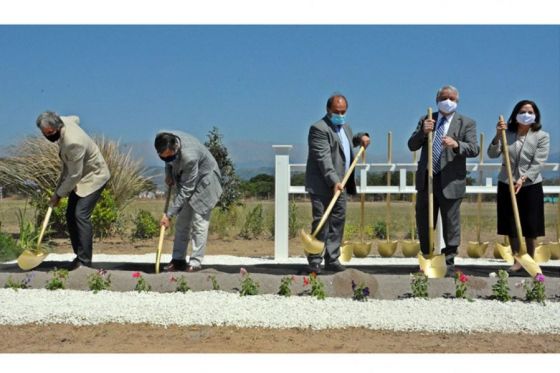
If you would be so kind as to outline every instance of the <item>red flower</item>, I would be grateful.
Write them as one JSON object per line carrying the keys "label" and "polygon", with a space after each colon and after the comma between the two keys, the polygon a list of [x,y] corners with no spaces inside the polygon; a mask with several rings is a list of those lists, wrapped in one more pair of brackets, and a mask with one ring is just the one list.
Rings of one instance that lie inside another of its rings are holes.
{"label": "red flower", "polygon": [[303,279],[304,286],[310,285],[308,284],[310,283],[308,278],[304,276]]}
{"label": "red flower", "polygon": [[466,283],[467,282],[469,278],[463,273],[461,273],[459,277],[459,281],[462,283]]}
{"label": "red flower", "polygon": [[134,272],[132,275],[133,278],[139,278],[141,277],[141,273],[139,272]]}

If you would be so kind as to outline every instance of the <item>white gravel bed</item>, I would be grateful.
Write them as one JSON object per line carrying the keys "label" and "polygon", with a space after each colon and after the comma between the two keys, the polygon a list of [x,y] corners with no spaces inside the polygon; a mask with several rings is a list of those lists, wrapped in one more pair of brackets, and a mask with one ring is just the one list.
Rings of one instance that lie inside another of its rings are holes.
{"label": "white gravel bed", "polygon": [[[298,257],[290,257],[286,259],[276,260],[272,257],[248,257],[224,255],[211,255],[204,258],[203,265],[240,265],[283,264],[307,264],[307,260],[304,256]],[[417,258],[390,257],[389,258],[375,257],[369,257],[365,258],[353,258],[348,264],[353,266],[368,265],[382,265],[386,266],[397,265],[414,265],[418,264]],[[129,263],[155,263],[155,253],[151,254],[129,255],[94,254],[93,259],[94,263],[112,262]],[[477,259],[458,257],[455,260],[456,265],[498,266],[501,265],[509,267],[505,260],[489,258],[481,258]],[[74,259],[75,254],[50,254],[45,260],[45,262],[54,261],[70,261]],[[551,260],[543,264],[548,267],[560,267],[560,260]],[[171,259],[171,254],[162,254],[161,263],[168,263]],[[16,260],[5,263],[16,263]]]}
{"label": "white gravel bed", "polygon": [[8,325],[60,323],[79,325],[92,325],[104,323],[145,323],[165,326],[172,325],[186,326],[191,325],[250,327],[331,329],[354,327],[382,330],[438,332],[519,332],[539,334],[545,333],[560,334],[560,302],[548,302],[546,306],[534,303],[512,302],[506,303],[484,300],[469,301],[443,298],[426,300],[411,299],[395,300],[371,300],[360,302],[338,298],[331,298],[321,301],[309,296],[282,297],[275,295],[264,295],[241,297],[237,294],[218,291],[179,293],[148,293],[103,291],[96,294],[87,291],[34,289],[24,290],[0,289],[0,325]]}

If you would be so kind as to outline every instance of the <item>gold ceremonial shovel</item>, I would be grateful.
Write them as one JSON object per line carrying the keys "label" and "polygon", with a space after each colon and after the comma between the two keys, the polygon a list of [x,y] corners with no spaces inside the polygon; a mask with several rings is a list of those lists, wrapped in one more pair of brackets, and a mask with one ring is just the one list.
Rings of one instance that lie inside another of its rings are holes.
{"label": "gold ceremonial shovel", "polygon": [[[160,262],[162,249],[164,238],[166,228],[162,225],[160,228],[160,232],[156,254],[155,273],[158,274],[159,272],[160,266]],[[171,190],[171,186],[168,186],[168,188],[164,210],[164,215],[167,211],[170,200]]]}
{"label": "gold ceremonial shovel", "polygon": [[[420,250],[420,245],[419,240],[415,239],[416,235],[415,228],[415,213],[416,199],[416,195],[417,194],[413,193],[411,199],[412,201],[410,214],[411,234],[411,240],[403,240],[401,243],[401,249],[404,257],[412,257],[417,256]],[[412,177],[412,185],[416,185],[416,176],[414,171]],[[416,150],[413,153],[413,163],[416,163]]]}
{"label": "gold ceremonial shovel", "polygon": [[[366,257],[370,253],[372,245],[372,241],[364,241],[363,237],[365,218],[365,191],[362,191],[360,198],[361,207],[360,214],[360,242],[352,242],[348,241],[343,243],[345,244],[341,246],[341,260],[345,262],[349,262],[353,255],[358,258],[362,258]],[[365,164],[366,153],[365,150],[362,154],[362,163]]]}
{"label": "gold ceremonial shovel", "polygon": [[21,269],[25,271],[30,270],[40,265],[48,255],[48,251],[40,246],[42,240],[47,227],[53,209],[52,206],[49,206],[44,219],[42,225],[36,248],[34,249],[27,249],[23,251],[20,255],[17,260],[18,265]]}
{"label": "gold ceremonial shovel", "polygon": [[[519,212],[515,193],[510,159],[508,151],[507,140],[505,130],[502,130],[502,150],[506,165],[507,172],[508,174],[509,188],[516,228],[517,236],[519,238],[520,246],[519,253],[514,256],[514,257],[521,265],[533,278],[538,274],[542,272],[539,266],[531,256],[527,254],[526,244],[522,234]],[[503,116],[500,115],[499,121],[503,121]]]}
{"label": "gold ceremonial shovel", "polygon": [[[433,131],[428,132],[428,208],[429,238],[428,242],[429,248],[429,253],[428,258],[425,258],[422,253],[418,254],[419,265],[421,269],[428,278],[442,278],[446,275],[447,267],[445,261],[445,256],[441,254],[437,255],[433,254],[434,246],[434,224],[433,219],[434,215],[433,196]],[[432,120],[432,109],[431,106],[428,110],[428,118]]]}
{"label": "gold ceremonial shovel", "polygon": [[497,242],[494,249],[494,257],[497,259],[503,259],[509,264],[513,264],[514,262],[513,253],[507,236],[504,236],[504,240],[502,244]]}
{"label": "gold ceremonial shovel", "polygon": [[[391,194],[387,192],[386,197],[386,201],[387,205],[386,210],[386,240],[378,242],[378,248],[379,254],[383,257],[390,257],[394,254],[396,250],[398,245],[398,241],[390,239],[391,212]],[[392,164],[392,134],[390,131],[388,134],[388,158],[387,163]],[[389,170],[386,175],[387,181],[387,186],[390,187],[391,185],[391,171]]]}
{"label": "gold ceremonial shovel", "polygon": [[[307,234],[302,228],[299,233],[304,247],[304,252],[307,254],[321,254],[324,248],[324,243],[320,241],[315,238],[325,223],[337,200],[342,192],[339,190],[337,190],[332,198],[319,223],[312,235]],[[361,146],[353,161],[345,175],[342,181],[342,186],[345,186],[361,155],[366,149],[362,146]]]}
{"label": "gold ceremonial shovel", "polygon": [[[477,242],[470,241],[468,242],[467,251],[468,256],[472,258],[480,258],[484,256],[488,247],[489,242],[481,242],[480,238],[481,226],[481,206],[482,194],[478,192],[477,199]],[[479,185],[482,185],[482,181],[483,173],[482,169],[483,159],[483,151],[480,151],[479,170]],[[484,134],[480,133],[480,149],[483,149]]]}

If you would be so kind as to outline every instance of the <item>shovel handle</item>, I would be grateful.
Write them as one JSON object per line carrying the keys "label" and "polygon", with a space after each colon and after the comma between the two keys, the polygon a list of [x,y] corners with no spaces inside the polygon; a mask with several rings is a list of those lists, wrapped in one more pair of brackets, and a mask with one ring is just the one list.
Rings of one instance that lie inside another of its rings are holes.
{"label": "shovel handle", "polygon": [[[431,130],[428,134],[428,224],[429,228],[428,241],[428,249],[431,256],[434,247],[434,224],[433,220],[434,216],[433,199],[433,134]],[[427,118],[431,120],[432,118],[432,108],[429,106]]]}
{"label": "shovel handle", "polygon": [[50,206],[48,208],[44,219],[42,225],[37,244],[37,251],[41,250],[40,249],[40,245],[44,236],[47,227],[49,222],[50,217],[52,213],[53,208],[54,207]]}
{"label": "shovel handle", "polygon": [[[520,244],[520,250],[519,254],[522,255],[527,254],[527,250],[525,242],[523,238],[521,226],[520,219],[514,187],[510,160],[506,133],[504,129],[501,131],[502,143],[502,148],[503,156],[505,160],[508,177],[508,181],[511,200],[517,234]],[[503,121],[504,119],[502,115],[500,115],[498,120]]]}
{"label": "shovel handle", "polygon": [[[334,206],[334,205],[342,192],[343,191],[337,190],[334,195],[330,202],[313,234],[312,232],[312,236],[314,239],[322,228]],[[345,175],[341,183],[343,187],[345,186],[360,157],[365,150],[364,146],[361,146],[353,161],[350,166]]]}
{"label": "shovel handle", "polygon": [[[162,225],[160,228],[160,232],[157,249],[156,256],[155,273],[158,274],[159,272],[160,263],[161,255],[163,244],[165,232],[166,227]],[[167,191],[165,204],[164,209],[164,214],[166,213],[170,202],[171,190],[171,186],[169,186]]]}

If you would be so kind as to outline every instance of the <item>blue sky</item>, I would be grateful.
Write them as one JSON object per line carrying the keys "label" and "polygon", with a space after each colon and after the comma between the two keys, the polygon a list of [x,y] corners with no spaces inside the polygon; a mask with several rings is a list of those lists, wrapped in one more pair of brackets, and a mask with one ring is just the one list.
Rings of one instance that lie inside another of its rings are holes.
{"label": "blue sky", "polygon": [[551,135],[551,152],[560,152],[560,26],[459,26],[394,25],[260,26],[170,26],[0,26],[0,83],[0,118],[2,129],[0,147],[12,144],[25,135],[38,133],[33,121],[41,111],[49,109],[65,114],[78,114],[88,132],[102,134],[132,144],[148,164],[157,164],[151,143],[158,128],[181,129],[203,140],[213,125],[219,127],[234,158],[240,164],[264,164],[272,160],[271,144],[295,144],[294,161],[305,161],[308,126],[324,115],[326,98],[334,91],[344,92],[349,101],[348,120],[355,131],[367,131],[372,135],[373,143],[368,156],[369,161],[381,162],[386,158],[386,131],[393,131],[395,160],[409,160],[405,145],[419,117],[430,105],[435,107],[434,97],[437,88],[445,84],[456,85],[461,95],[458,111],[475,119],[479,130],[493,136],[497,116],[502,113],[507,117],[516,102],[524,98],[534,99],[541,109],[543,126]]}

